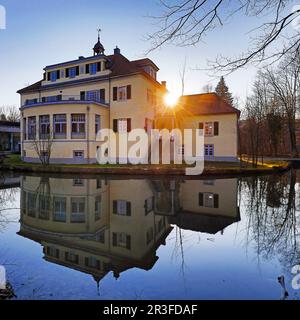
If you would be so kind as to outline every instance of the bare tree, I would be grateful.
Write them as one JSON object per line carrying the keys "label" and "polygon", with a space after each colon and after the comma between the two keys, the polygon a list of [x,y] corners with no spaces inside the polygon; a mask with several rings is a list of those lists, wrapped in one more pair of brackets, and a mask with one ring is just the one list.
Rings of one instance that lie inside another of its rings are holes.
{"label": "bare tree", "polygon": [[50,163],[51,156],[53,143],[53,135],[49,128],[49,130],[47,133],[43,134],[39,134],[39,138],[35,133],[34,137],[33,144],[32,142],[33,147],[37,154],[42,165],[49,165]]}
{"label": "bare tree", "polygon": [[19,122],[21,117],[20,112],[17,107],[12,105],[13,106],[4,106],[0,107],[0,116],[1,120],[3,120],[15,122]]}
{"label": "bare tree", "polygon": [[186,71],[187,59],[185,58],[182,68],[179,72],[180,77],[181,81],[181,94],[183,97],[185,90],[186,75]]}
{"label": "bare tree", "polygon": [[288,128],[289,132],[291,152],[292,156],[298,156],[296,137],[296,117],[299,111],[300,75],[300,57],[299,55],[296,57],[292,57],[288,56],[281,62],[277,68],[268,68],[264,69],[261,73],[262,77],[264,77],[269,84],[269,89],[272,93],[277,99],[284,110],[284,114],[287,121]]}
{"label": "bare tree", "polygon": [[190,46],[195,45],[201,41],[209,32],[231,21],[235,15],[252,16],[256,16],[265,19],[263,23],[259,25],[253,30],[249,40],[251,46],[235,57],[219,57],[211,64],[214,69],[231,72],[252,62],[273,61],[282,57],[289,53],[295,53],[299,52],[300,42],[300,34],[296,27],[288,29],[292,24],[296,25],[300,15],[300,8],[295,6],[294,10],[287,12],[287,6],[294,2],[291,0],[241,0],[237,1],[223,0],[179,0],[175,1],[167,0],[160,0],[162,14],[153,17],[159,26],[157,30],[146,38],[151,41],[151,47],[148,52],[152,51],[168,43],[172,42],[179,46]]}

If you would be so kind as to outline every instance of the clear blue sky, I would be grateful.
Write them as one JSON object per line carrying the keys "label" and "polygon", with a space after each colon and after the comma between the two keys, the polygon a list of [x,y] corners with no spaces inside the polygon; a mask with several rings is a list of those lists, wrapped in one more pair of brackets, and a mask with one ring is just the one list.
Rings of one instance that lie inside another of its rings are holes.
{"label": "clear blue sky", "polygon": [[[0,0],[0,5],[5,6],[7,15],[7,30],[0,30],[0,105],[19,105],[19,97],[16,91],[25,86],[41,79],[43,66],[73,59],[81,55],[86,56],[92,55],[92,48],[98,38],[96,30],[99,26],[103,29],[101,40],[105,47],[107,55],[111,53],[117,44],[127,58],[134,59],[144,57],[144,52],[149,48],[150,44],[144,40],[144,36],[155,29],[154,21],[145,16],[157,14],[159,7],[156,0],[38,0]],[[205,41],[194,47],[180,48],[170,45],[148,55],[160,67],[159,80],[166,80],[170,90],[180,92],[180,82],[179,71],[186,57],[187,61],[187,67],[186,94],[196,93],[200,92],[205,84],[211,83],[215,86],[218,81],[214,78],[210,78],[205,71],[194,71],[196,67],[205,68],[207,59],[212,59],[220,54],[229,55],[237,53],[246,48],[248,39],[245,35],[255,24],[256,18],[245,19],[237,16],[230,24],[209,34]],[[251,85],[255,71],[253,67],[229,75],[226,80],[233,94],[244,98],[247,92],[251,91]]]}

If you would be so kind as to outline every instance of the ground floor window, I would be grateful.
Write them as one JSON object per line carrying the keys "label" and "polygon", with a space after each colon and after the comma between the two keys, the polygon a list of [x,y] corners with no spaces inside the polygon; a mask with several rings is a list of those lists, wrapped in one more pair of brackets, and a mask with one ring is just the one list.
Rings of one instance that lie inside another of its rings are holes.
{"label": "ground floor window", "polygon": [[66,198],[60,197],[54,197],[53,202],[54,211],[53,212],[53,221],[60,222],[66,222]]}
{"label": "ground floor window", "polygon": [[72,113],[71,118],[72,137],[73,139],[75,138],[84,139],[85,137],[85,114],[73,114]]}
{"label": "ground floor window", "polygon": [[204,155],[207,157],[214,157],[214,145],[212,144],[205,144],[204,151]]}
{"label": "ground floor window", "polygon": [[31,140],[35,140],[36,136],[36,118],[34,115],[33,117],[29,117],[28,120],[28,139]]}
{"label": "ground floor window", "polygon": [[85,198],[72,198],[71,201],[71,222],[76,223],[81,223],[85,222]]}
{"label": "ground floor window", "polygon": [[200,207],[213,208],[219,208],[219,196],[218,194],[210,193],[199,193],[199,205]]}
{"label": "ground floor window", "polygon": [[53,117],[54,135],[54,139],[64,139],[66,138],[67,124],[66,118],[66,114],[55,114]]}
{"label": "ground floor window", "polygon": [[120,247],[125,248],[130,250],[131,248],[131,236],[123,232],[119,232],[117,233],[113,233],[113,246],[118,247]]}
{"label": "ground floor window", "polygon": [[73,157],[77,159],[83,159],[84,157],[84,151],[78,150],[80,151],[73,151]]}

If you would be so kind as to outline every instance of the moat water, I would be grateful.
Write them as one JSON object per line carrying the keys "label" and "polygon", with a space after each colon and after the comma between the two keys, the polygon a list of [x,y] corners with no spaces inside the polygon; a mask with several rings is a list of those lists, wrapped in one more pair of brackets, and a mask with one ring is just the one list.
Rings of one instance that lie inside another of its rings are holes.
{"label": "moat water", "polygon": [[[299,174],[294,170],[283,175],[255,176],[247,178],[213,179],[159,178],[139,178],[127,179],[117,176],[74,176],[0,175],[0,264],[5,267],[7,280],[13,289],[17,299],[245,299],[299,299],[300,290],[293,289],[292,281],[295,276],[291,271],[293,266],[300,264],[300,213]],[[283,275],[289,296],[284,298],[284,291],[277,279]]]}

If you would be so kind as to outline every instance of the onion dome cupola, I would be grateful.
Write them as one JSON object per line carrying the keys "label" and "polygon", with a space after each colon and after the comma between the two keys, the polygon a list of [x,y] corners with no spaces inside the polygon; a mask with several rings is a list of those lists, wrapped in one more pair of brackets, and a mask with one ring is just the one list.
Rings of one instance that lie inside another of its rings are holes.
{"label": "onion dome cupola", "polygon": [[103,55],[105,50],[105,49],[101,42],[100,41],[100,35],[101,29],[96,30],[98,31],[98,40],[93,49],[94,53],[94,57],[96,55]]}

